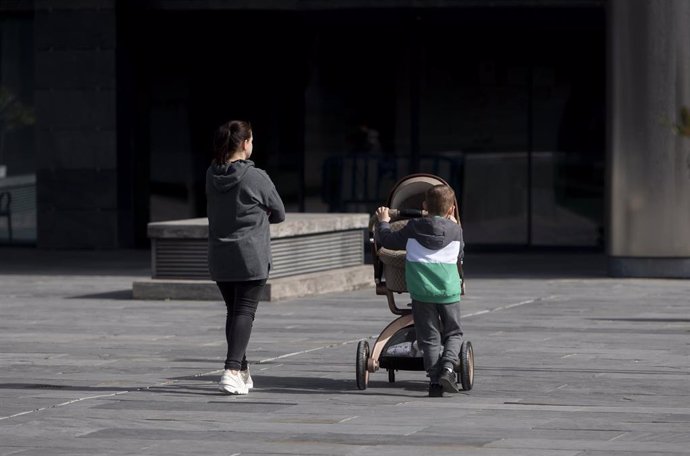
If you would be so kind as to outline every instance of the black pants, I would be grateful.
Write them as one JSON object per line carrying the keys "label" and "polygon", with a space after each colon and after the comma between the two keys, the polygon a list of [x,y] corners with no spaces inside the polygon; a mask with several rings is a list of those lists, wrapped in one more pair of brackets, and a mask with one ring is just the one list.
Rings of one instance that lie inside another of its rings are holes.
{"label": "black pants", "polygon": [[226,303],[227,311],[225,332],[228,349],[224,369],[247,370],[246,351],[248,345],[259,300],[261,296],[267,279],[250,281],[236,282],[216,282]]}
{"label": "black pants", "polygon": [[463,333],[460,320],[460,303],[442,304],[426,303],[412,300],[412,310],[418,345],[423,352],[424,369],[429,373],[431,383],[437,383],[443,368],[455,369],[459,361],[459,355],[463,338]]}

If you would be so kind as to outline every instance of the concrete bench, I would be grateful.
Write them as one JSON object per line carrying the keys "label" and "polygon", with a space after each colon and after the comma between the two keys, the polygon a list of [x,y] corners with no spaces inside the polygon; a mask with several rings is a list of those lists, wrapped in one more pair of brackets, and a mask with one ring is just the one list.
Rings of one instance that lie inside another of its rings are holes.
{"label": "concrete bench", "polygon": [[[335,213],[288,213],[285,222],[271,226],[271,243],[273,262],[264,300],[269,301],[331,292],[352,290],[369,286],[373,287],[373,268],[364,264],[364,253],[369,214]],[[152,268],[152,279],[134,282],[133,287],[134,299],[167,299],[220,300],[221,296],[208,274],[207,256],[208,218],[192,219],[149,223],[148,235],[151,240]]]}

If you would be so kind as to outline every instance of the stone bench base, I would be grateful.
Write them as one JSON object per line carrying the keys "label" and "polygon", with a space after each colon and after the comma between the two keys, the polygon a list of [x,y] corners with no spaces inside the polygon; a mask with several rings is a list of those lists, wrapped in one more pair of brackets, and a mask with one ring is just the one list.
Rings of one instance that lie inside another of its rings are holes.
{"label": "stone bench base", "polygon": [[[374,288],[374,274],[372,265],[361,265],[351,267],[274,279],[268,281],[262,301],[275,301],[334,292],[350,291],[369,287]],[[207,280],[145,279],[133,283],[133,299],[150,300],[170,299],[181,300],[212,300],[223,301],[215,282]]]}

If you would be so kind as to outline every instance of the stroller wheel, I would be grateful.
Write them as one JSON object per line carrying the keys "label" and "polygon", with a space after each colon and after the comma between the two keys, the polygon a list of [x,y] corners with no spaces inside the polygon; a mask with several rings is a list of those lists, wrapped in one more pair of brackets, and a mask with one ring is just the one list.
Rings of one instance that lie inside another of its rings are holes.
{"label": "stroller wheel", "polygon": [[394,383],[395,381],[395,370],[393,369],[388,369],[388,379],[389,383]]}
{"label": "stroller wheel", "polygon": [[472,390],[474,378],[474,357],[472,345],[470,341],[464,341],[461,346],[460,355],[460,368],[458,374],[459,382],[462,386],[463,390],[467,391]]}
{"label": "stroller wheel", "polygon": [[368,360],[369,354],[369,343],[365,340],[363,340],[358,343],[356,357],[356,381],[358,389],[363,390],[367,388],[369,373],[367,369]]}

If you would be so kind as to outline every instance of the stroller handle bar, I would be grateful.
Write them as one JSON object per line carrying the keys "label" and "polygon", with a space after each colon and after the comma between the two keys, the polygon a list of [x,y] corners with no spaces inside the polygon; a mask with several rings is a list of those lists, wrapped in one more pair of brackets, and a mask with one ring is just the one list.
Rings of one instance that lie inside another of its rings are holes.
{"label": "stroller handle bar", "polygon": [[392,217],[402,217],[413,218],[427,216],[428,214],[427,210],[411,209],[389,209],[389,215]]}
{"label": "stroller handle bar", "polygon": [[[398,218],[402,217],[407,218],[415,218],[427,216],[428,214],[427,210],[413,209],[389,209],[389,213],[390,217],[394,218]],[[369,231],[372,231],[374,226],[377,222],[377,218],[375,214],[371,216],[369,223]]]}

